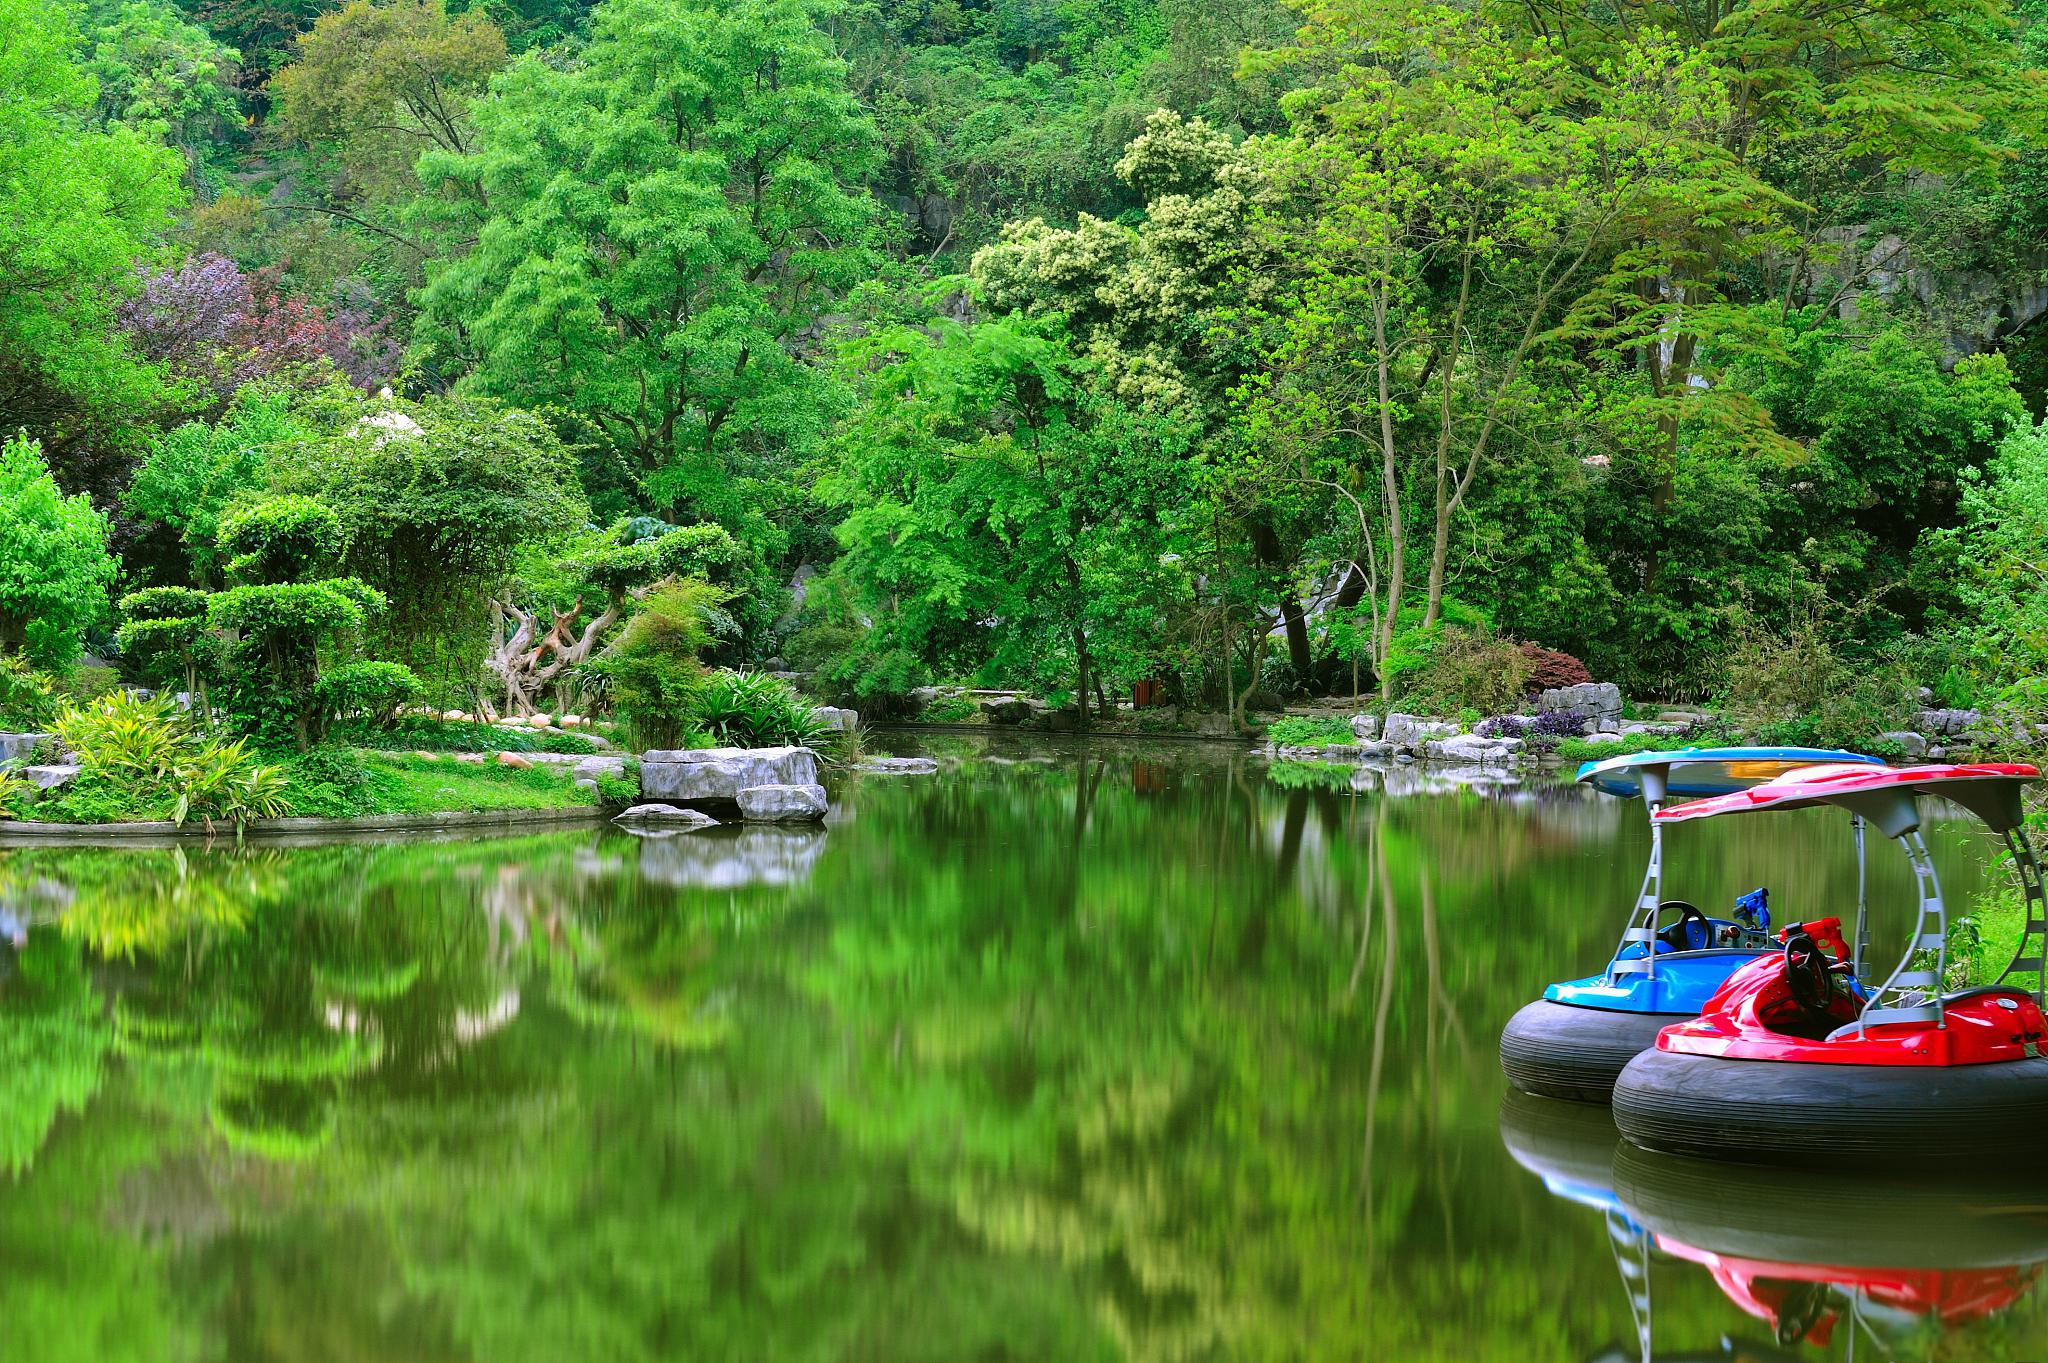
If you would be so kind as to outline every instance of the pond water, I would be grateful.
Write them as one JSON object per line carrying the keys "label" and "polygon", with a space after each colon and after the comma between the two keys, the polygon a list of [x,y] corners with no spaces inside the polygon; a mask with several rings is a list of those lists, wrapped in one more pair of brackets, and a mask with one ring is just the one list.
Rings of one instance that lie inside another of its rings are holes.
{"label": "pond water", "polygon": [[[457,842],[0,852],[0,902],[27,924],[19,953],[0,948],[0,1360],[472,1360],[763,1360],[1642,1359],[1735,1359],[2048,1357],[2048,1218],[1992,1195],[1953,1220],[1923,1189],[1867,1190],[1615,1161],[1602,1112],[1504,1100],[1494,1042],[1504,1018],[1549,980],[1598,967],[1635,892],[1647,841],[1638,807],[1568,788],[1332,790],[1227,747],[1176,743],[1042,744],[894,736],[884,746],[946,758],[940,776],[846,779],[830,828],[633,837],[609,829]],[[1845,821],[1812,813],[1686,826],[1671,837],[1667,889],[1711,908],[1767,884],[1780,920],[1852,909],[1855,867]],[[1939,823],[1933,840],[1952,900],[1966,902],[1992,864],[1964,823]],[[1871,857],[1881,947],[1909,888],[1902,858],[1880,843]],[[1612,1194],[1617,1182],[1660,1207],[1653,1234]]]}

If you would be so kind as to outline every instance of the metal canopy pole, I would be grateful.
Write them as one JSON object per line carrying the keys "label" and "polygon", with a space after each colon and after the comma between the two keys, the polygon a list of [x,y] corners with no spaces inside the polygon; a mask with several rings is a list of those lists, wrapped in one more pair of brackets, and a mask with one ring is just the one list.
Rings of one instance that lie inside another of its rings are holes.
{"label": "metal canopy pole", "polygon": [[[1870,1024],[1884,1022],[1933,1021],[1938,1028],[1946,1025],[1941,994],[1946,963],[1946,914],[1938,878],[1923,836],[1916,826],[1895,837],[1909,856],[1917,883],[1919,906],[1915,927],[1902,958],[1889,977],[1872,993],[1855,1025],[1859,1032]],[[1932,996],[1911,1004],[1887,1002],[1887,996],[1916,990],[1926,990]],[[1933,969],[1908,969],[1923,951],[1933,951],[1935,958]]]}
{"label": "metal canopy pole", "polygon": [[1866,912],[1867,868],[1866,853],[1865,820],[1861,814],[1852,814],[1852,828],[1856,851],[1858,878],[1855,933],[1852,939],[1852,977],[1860,980],[1869,945]]}
{"label": "metal canopy pole", "polygon": [[2004,836],[2020,875],[2025,899],[2025,923],[2013,957],[1999,977],[1999,984],[2014,974],[2034,973],[2036,982],[2033,992],[2037,1004],[2042,1004],[2048,985],[2048,969],[2044,969],[2044,961],[2048,961],[2048,912],[2044,912],[2044,897],[2041,867],[2023,827],[2015,826],[2006,830]]}
{"label": "metal canopy pole", "polygon": [[[1609,964],[1606,983],[1613,986],[1621,975],[1642,974],[1654,981],[1656,974],[1656,916],[1662,900],[1662,827],[1655,816],[1667,800],[1669,765],[1660,763],[1643,767],[1638,774],[1648,820],[1651,842],[1649,860],[1633,913]],[[1622,954],[1632,943],[1640,943],[1645,951],[1641,958],[1623,959]]]}

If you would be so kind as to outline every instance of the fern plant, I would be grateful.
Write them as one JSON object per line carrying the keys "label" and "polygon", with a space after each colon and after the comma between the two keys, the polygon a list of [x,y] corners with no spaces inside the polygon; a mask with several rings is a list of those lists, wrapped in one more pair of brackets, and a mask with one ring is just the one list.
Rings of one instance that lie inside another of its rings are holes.
{"label": "fern plant", "polygon": [[696,689],[690,718],[698,730],[725,745],[744,747],[792,745],[820,748],[834,746],[840,733],[820,719],[813,706],[782,680],[759,672],[725,671],[712,673]]}

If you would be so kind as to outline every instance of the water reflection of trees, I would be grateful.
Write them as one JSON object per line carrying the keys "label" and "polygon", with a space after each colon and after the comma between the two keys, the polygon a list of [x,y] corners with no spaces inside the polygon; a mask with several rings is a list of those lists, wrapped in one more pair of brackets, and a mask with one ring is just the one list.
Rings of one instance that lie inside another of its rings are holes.
{"label": "water reflection of trees", "polygon": [[[499,844],[305,850],[147,868],[136,855],[65,873],[80,888],[215,878],[240,916],[170,910],[141,890],[94,890],[31,943],[67,955],[80,994],[35,996],[119,1058],[61,1061],[57,1045],[14,1048],[48,1070],[53,1113],[106,1086],[81,1122],[45,1140],[15,1205],[0,1208],[0,1247],[83,1234],[49,1224],[63,1206],[151,1206],[190,1234],[139,1236],[115,1219],[99,1223],[109,1254],[155,1285],[133,1299],[162,1313],[152,1340],[222,1330],[231,1358],[261,1337],[299,1340],[295,1357],[636,1358],[1560,1357],[1625,1314],[1603,1246],[1553,1238],[1547,1209],[1499,1184],[1491,1039],[1501,1015],[1562,959],[1598,952],[1613,924],[1585,902],[1624,903],[1637,868],[1603,855],[1621,815],[1613,805],[1460,797],[1397,801],[1273,787],[1243,760],[1069,753],[960,780],[868,782],[855,823],[748,865],[739,845],[567,835]],[[30,1276],[0,1287],[0,1322],[32,1279],[56,1302],[69,1279]],[[128,1153],[80,1159],[79,1146],[118,1134]],[[31,1002],[10,980],[0,1009]]]}

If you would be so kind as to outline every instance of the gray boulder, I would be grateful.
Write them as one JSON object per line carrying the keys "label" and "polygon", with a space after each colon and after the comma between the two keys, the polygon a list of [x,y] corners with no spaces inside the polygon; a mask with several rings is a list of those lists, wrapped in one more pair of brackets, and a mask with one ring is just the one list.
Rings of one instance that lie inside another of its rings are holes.
{"label": "gray boulder", "polygon": [[695,809],[687,809],[664,803],[649,802],[632,806],[614,817],[614,823],[635,824],[656,824],[687,829],[715,826],[719,821]]}
{"label": "gray boulder", "polygon": [[1428,742],[1426,755],[1434,761],[1460,765],[1506,765],[1513,762],[1524,745],[1522,739],[1506,737],[1487,738],[1476,735],[1461,735]]}
{"label": "gray boulder", "polygon": [[1431,719],[1397,712],[1386,716],[1383,732],[1384,740],[1399,749],[1419,750],[1431,740],[1457,736],[1460,727],[1454,722]]}
{"label": "gray boulder", "polygon": [[52,738],[52,734],[41,732],[0,733],[0,763],[16,762],[28,758],[40,744]]}
{"label": "gray boulder", "polygon": [[1380,738],[1381,720],[1378,715],[1367,713],[1353,715],[1349,721],[1351,732],[1362,741],[1376,740]]}
{"label": "gray boulder", "polygon": [[625,775],[625,756],[616,754],[603,754],[578,758],[571,771],[575,779],[595,781],[600,778],[619,778]]}
{"label": "gray boulder", "polygon": [[770,784],[747,788],[738,793],[738,802],[741,814],[748,822],[759,823],[805,822],[822,820],[828,812],[827,796],[822,786],[813,784]]}
{"label": "gray boulder", "polygon": [[982,714],[993,724],[1020,724],[1033,717],[1035,709],[1029,700],[1017,697],[1001,697],[981,701]]}
{"label": "gray boulder", "polygon": [[764,785],[815,785],[818,780],[816,754],[804,747],[753,748],[720,748],[697,750],[651,750],[642,757],[641,788],[644,798],[670,803],[722,809],[737,807],[740,791]]}
{"label": "gray boulder", "polygon": [[867,757],[859,763],[859,770],[872,774],[915,775],[934,774],[939,770],[937,760],[920,757]]}
{"label": "gray boulder", "polygon": [[1623,740],[1622,735],[1617,732],[1594,732],[1586,735],[1583,741],[1595,744],[1620,744]]}
{"label": "gray boulder", "polygon": [[859,728],[859,713],[852,709],[828,706],[813,707],[813,715],[830,729],[841,732],[853,732]]}
{"label": "gray boulder", "polygon": [[[1588,721],[1619,721],[1624,706],[1618,684],[1590,682],[1566,687],[1543,690],[1539,696],[1539,709],[1546,713],[1562,712],[1576,715]],[[1592,732],[1612,732],[1605,723],[1599,723]]]}
{"label": "gray boulder", "polygon": [[1913,718],[1913,729],[1931,737],[1945,737],[1959,735],[1979,722],[1983,718],[1981,712],[1974,709],[1928,709],[1917,712]]}
{"label": "gray boulder", "polygon": [[1912,731],[1890,731],[1879,735],[1880,741],[1887,741],[1897,745],[1909,760],[1918,760],[1928,755],[1930,745],[1927,738],[1920,733]]}

